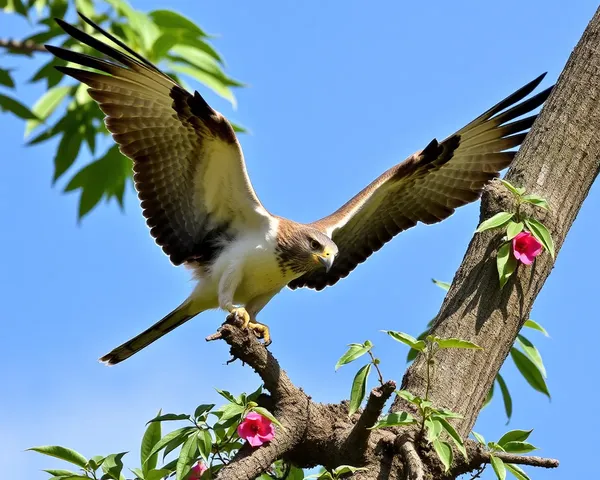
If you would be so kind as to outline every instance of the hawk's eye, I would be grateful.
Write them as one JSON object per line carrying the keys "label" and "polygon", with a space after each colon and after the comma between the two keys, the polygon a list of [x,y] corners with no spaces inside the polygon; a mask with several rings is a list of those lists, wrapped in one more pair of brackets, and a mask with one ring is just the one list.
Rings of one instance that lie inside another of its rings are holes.
{"label": "hawk's eye", "polygon": [[321,245],[320,244],[317,240],[313,239],[312,239],[310,243],[311,249],[315,250],[319,250],[321,249]]}

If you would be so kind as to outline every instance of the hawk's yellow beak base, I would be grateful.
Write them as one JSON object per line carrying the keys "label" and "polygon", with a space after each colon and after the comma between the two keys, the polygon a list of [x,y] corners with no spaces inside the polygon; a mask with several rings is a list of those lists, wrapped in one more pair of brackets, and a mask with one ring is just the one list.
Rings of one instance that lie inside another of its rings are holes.
{"label": "hawk's yellow beak base", "polygon": [[331,268],[335,259],[335,255],[330,248],[326,247],[323,252],[324,253],[319,254],[315,254],[316,259],[324,266],[327,273]]}

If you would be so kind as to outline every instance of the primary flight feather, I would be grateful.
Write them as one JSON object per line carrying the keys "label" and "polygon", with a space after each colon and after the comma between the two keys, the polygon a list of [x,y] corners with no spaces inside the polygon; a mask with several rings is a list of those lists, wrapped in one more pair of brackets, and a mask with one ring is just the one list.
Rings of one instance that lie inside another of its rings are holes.
{"label": "primary flight feather", "polygon": [[455,208],[478,199],[484,185],[510,164],[516,152],[508,150],[521,144],[537,115],[512,121],[540,106],[550,93],[547,89],[522,102],[541,82],[543,75],[529,83],[443,141],[432,140],[426,147],[384,173],[334,213],[311,224],[303,224],[270,214],[260,202],[248,177],[241,147],[229,122],[209,106],[197,91],[192,95],[154,65],[80,13],[81,18],[99,34],[125,51],[119,50],[61,20],[56,20],[66,33],[99,52],[103,59],[53,46],[46,47],[54,56],[103,73],[68,67],[55,67],[89,86],[88,92],[105,114],[105,123],[123,154],[133,160],[134,182],[152,236],[175,265],[183,264],[193,269],[198,283],[192,293],[179,307],[148,329],[101,358],[107,364],[119,363],[201,312],[219,307],[243,320],[243,324],[270,343],[269,329],[256,318],[260,310],[283,288],[309,287],[319,290],[340,280],[397,234],[421,222],[428,224],[439,222],[452,214]]}

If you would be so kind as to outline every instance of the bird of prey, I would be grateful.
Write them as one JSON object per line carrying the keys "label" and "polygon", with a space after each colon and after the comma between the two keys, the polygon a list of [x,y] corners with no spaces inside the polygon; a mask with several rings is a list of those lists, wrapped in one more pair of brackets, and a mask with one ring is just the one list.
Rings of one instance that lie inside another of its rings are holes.
{"label": "bird of prey", "polygon": [[[456,208],[478,199],[485,184],[510,164],[515,155],[513,148],[519,146],[536,118],[534,114],[519,120],[515,119],[534,110],[546,100],[550,88],[524,100],[542,82],[542,74],[441,142],[434,139],[424,148],[385,172],[332,214],[313,223],[304,224],[270,214],[258,198],[248,177],[240,144],[229,122],[209,105],[197,91],[191,94],[153,64],[81,14],[82,19],[96,31],[94,37],[60,19],[55,20],[66,33],[101,54],[96,57],[53,46],[46,47],[56,57],[95,71],[65,66],[55,68],[89,86],[88,91],[106,116],[105,123],[123,154],[133,160],[134,182],[152,236],[174,265],[185,265],[193,270],[198,285],[183,303],[153,326],[99,359],[109,365],[121,362],[203,311],[219,307],[243,321],[243,325],[270,344],[270,335],[267,326],[257,321],[257,315],[283,287],[322,289],[338,282],[398,233],[419,223],[433,224],[450,216]],[[113,42],[118,48],[109,45],[106,40]]]}

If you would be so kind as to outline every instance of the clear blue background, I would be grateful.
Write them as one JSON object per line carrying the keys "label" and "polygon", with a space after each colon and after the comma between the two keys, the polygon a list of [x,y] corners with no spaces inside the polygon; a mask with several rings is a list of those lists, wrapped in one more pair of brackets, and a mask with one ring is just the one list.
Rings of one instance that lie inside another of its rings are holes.
{"label": "clear blue background", "polygon": [[[133,1],[137,9],[173,8],[195,20],[209,32],[221,34],[214,42],[227,61],[229,74],[250,84],[238,92],[238,110],[201,88],[201,92],[217,108],[253,131],[241,137],[252,181],[262,201],[272,212],[306,222],[333,211],[374,177],[436,137],[441,139],[541,72],[549,71],[544,87],[554,82],[598,5],[596,1],[503,1],[401,2],[395,1],[211,2]],[[225,343],[205,344],[204,337],[214,331],[225,316],[218,312],[207,312],[118,367],[106,368],[95,359],[152,323],[176,306],[193,287],[187,270],[173,268],[149,236],[133,193],[127,196],[125,215],[113,204],[97,209],[80,226],[76,224],[77,195],[61,195],[50,183],[55,142],[31,148],[23,147],[23,123],[5,114],[1,119],[0,234],[0,357],[0,471],[3,478],[17,480],[46,478],[39,470],[63,464],[24,450],[38,444],[62,444],[90,455],[132,450],[129,466],[136,467],[143,424],[159,410],[189,412],[199,403],[220,401],[212,387],[252,391],[260,382],[248,367],[224,365],[229,356]],[[430,283],[430,277],[451,280],[477,224],[479,204],[463,208],[445,223],[404,232],[341,283],[323,292],[284,291],[261,313],[275,339],[271,348],[293,380],[319,401],[336,402],[348,396],[355,365],[334,372],[333,366],[347,343],[372,339],[387,378],[401,379],[406,350],[378,331],[393,328],[417,335],[438,310],[444,293]],[[593,406],[588,416],[582,404],[598,394],[597,249],[600,191],[596,185],[584,205],[531,316],[549,329],[551,338],[530,334],[545,358],[552,401],[529,388],[510,363],[503,369],[516,403],[511,428],[535,428],[530,441],[542,448],[539,454],[561,458],[560,471],[530,471],[535,479],[590,478],[590,466],[579,462],[596,455],[595,434],[600,425]],[[476,429],[492,440],[508,428],[499,397],[481,413]],[[30,32],[24,21],[0,13],[0,36],[21,38]],[[23,80],[41,64],[42,55],[33,60],[10,59]],[[43,91],[43,85],[23,86],[18,93],[29,106]]]}

